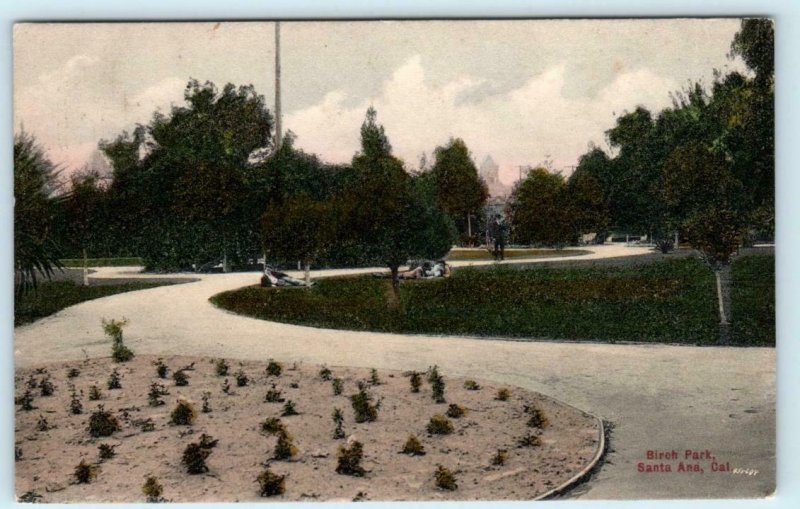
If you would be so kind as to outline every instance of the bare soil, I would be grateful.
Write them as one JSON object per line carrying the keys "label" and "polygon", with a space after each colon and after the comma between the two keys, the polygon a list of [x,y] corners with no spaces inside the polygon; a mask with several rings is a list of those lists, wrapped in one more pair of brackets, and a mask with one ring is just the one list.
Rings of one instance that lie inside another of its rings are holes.
{"label": "bare soil", "polygon": [[[126,363],[113,363],[109,357],[51,364],[16,370],[16,397],[24,395],[30,375],[38,381],[48,374],[56,387],[53,396],[41,397],[39,388],[32,389],[34,410],[16,410],[16,446],[22,455],[16,462],[16,495],[35,491],[43,502],[144,502],[141,488],[148,475],[156,476],[164,488],[163,498],[173,502],[284,500],[523,500],[535,498],[571,478],[592,461],[599,445],[600,431],[594,417],[534,392],[478,380],[481,390],[465,390],[464,379],[450,378],[444,371],[446,404],[435,404],[424,375],[420,392],[411,394],[408,373],[379,370],[380,385],[369,385],[368,391],[380,406],[376,422],[356,424],[349,396],[357,392],[357,381],[370,379],[369,369],[330,366],[333,376],[344,380],[343,394],[334,397],[331,382],[319,378],[320,365],[283,364],[283,373],[276,377],[265,374],[266,362],[231,362],[228,377],[216,376],[213,359],[201,357],[163,357],[170,370],[167,379],[158,379],[153,356],[138,356]],[[208,473],[190,476],[181,462],[182,451],[204,433],[220,441],[207,459]],[[272,460],[276,437],[261,432],[261,423],[268,417],[280,417],[299,451],[291,460]],[[336,474],[338,447],[356,439],[364,444],[363,477]],[[88,431],[88,419],[100,404],[120,420],[121,430],[106,438],[93,438]],[[451,402],[466,408],[464,417],[450,419],[455,429],[451,435],[429,435],[425,429],[432,415],[445,414]],[[257,478],[266,463],[275,474],[285,475],[285,494],[269,499],[260,499]],[[192,402],[198,414],[191,426],[170,425],[170,413],[180,398]],[[282,417],[283,403],[265,403],[265,396],[272,384],[296,405],[299,415]],[[438,464],[454,472],[458,488],[452,492],[436,488],[433,476]],[[97,477],[88,484],[76,484],[73,473],[80,460],[99,465]],[[526,404],[540,407],[549,422],[542,430],[527,426]],[[399,452],[411,432],[417,436],[426,450],[425,456],[409,456]],[[162,406],[148,406],[148,391],[153,382],[162,383],[169,391]],[[333,408],[342,409],[346,439],[333,439]],[[70,384],[75,384],[83,407],[82,415],[70,414]],[[174,386],[172,372],[188,365],[189,386]],[[100,444],[116,445],[114,458],[100,461],[97,450]],[[106,384],[113,367],[120,373],[122,389],[108,390]],[[519,439],[529,434],[540,436],[541,446],[518,447]],[[241,367],[250,379],[249,385],[238,388],[234,374]],[[508,450],[505,465],[491,465],[498,449]],[[103,393],[99,401],[88,400],[89,387],[95,383]],[[201,412],[203,391],[210,392],[210,413]],[[494,399],[502,386],[511,392],[507,402]],[[54,428],[44,431],[36,429],[41,416]],[[140,423],[151,418],[155,429],[143,432]],[[69,368],[79,368],[79,376],[68,379]],[[230,395],[221,390],[226,377],[230,385]]]}

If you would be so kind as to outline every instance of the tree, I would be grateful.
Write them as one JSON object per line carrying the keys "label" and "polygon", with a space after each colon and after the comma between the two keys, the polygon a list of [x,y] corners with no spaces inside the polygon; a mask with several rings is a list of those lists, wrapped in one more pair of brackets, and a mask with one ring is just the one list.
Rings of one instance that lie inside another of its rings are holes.
{"label": "tree", "polygon": [[44,276],[50,279],[55,271],[64,268],[59,260],[60,252],[59,246],[54,242],[52,233],[58,199],[54,197],[57,186],[57,178],[59,171],[47,157],[33,136],[23,131],[15,135],[13,152],[14,164],[14,257],[16,291],[20,295],[36,288],[40,277]]}
{"label": "tree", "polygon": [[488,190],[486,184],[480,177],[466,145],[462,139],[451,139],[446,146],[437,147],[434,153],[435,157],[435,162],[432,169],[432,175],[435,183],[437,203],[441,209],[449,215],[460,226],[459,230],[462,234],[466,234],[468,241],[471,241],[473,229],[471,220],[472,216],[478,215],[485,204],[488,197]]}
{"label": "tree", "polygon": [[527,176],[513,191],[509,201],[513,231],[513,237],[517,243],[554,245],[560,247],[575,240],[576,233],[569,210],[568,191],[563,176],[557,173],[552,173],[541,166],[528,172]]}
{"label": "tree", "polygon": [[78,245],[78,250],[82,253],[84,260],[84,274],[83,279],[84,285],[88,287],[88,275],[87,252],[97,242],[102,242],[107,230],[106,195],[101,186],[100,175],[85,169],[70,176],[70,190],[63,200],[63,210],[66,227],[66,234],[70,240]]}

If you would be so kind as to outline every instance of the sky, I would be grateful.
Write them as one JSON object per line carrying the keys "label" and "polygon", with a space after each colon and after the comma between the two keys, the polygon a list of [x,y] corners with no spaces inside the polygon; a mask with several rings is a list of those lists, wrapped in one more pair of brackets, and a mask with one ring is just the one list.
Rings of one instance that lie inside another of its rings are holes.
{"label": "sky", "polygon": [[[297,134],[296,146],[334,163],[349,162],[359,147],[359,130],[368,106],[375,107],[396,154],[414,169],[423,153],[429,155],[453,136],[464,139],[478,165],[490,154],[500,167],[500,179],[509,185],[518,177],[517,165],[536,165],[546,161],[567,173],[591,144],[607,149],[604,132],[614,126],[616,117],[641,105],[656,111],[671,105],[670,94],[695,81],[711,85],[714,71],[745,70],[741,60],[729,58],[730,43],[739,26],[739,19],[643,19],[635,20],[556,20],[281,22],[282,102],[284,128]],[[253,84],[272,110],[274,99],[274,22],[203,22],[199,23],[127,23],[17,24],[14,29],[14,125],[36,136],[53,162],[73,171],[93,158],[98,142],[150,121],[155,110],[168,113],[172,105],[183,105],[183,89],[190,78],[222,84]]]}

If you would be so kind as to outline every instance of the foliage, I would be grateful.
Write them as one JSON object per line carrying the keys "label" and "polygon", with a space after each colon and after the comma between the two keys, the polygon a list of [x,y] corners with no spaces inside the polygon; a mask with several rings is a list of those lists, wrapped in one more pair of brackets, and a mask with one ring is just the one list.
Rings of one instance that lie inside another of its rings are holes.
{"label": "foliage", "polygon": [[436,487],[444,490],[451,491],[456,490],[458,486],[454,474],[448,469],[439,464],[434,474],[434,478]]}
{"label": "foliage", "polygon": [[507,460],[508,456],[507,450],[503,449],[498,449],[495,455],[492,457],[491,464],[495,466],[500,466],[504,465]]}
{"label": "foliage", "polygon": [[199,443],[190,443],[184,450],[181,462],[186,468],[188,473],[193,475],[205,473],[209,470],[206,464],[206,460],[212,452],[210,448],[204,447]]}
{"label": "foliage", "polygon": [[319,377],[324,381],[328,381],[332,379],[332,373],[330,369],[326,366],[324,366],[320,369],[319,373]]}
{"label": "foliage", "polygon": [[285,428],[282,422],[279,418],[272,417],[265,419],[261,426],[261,431],[270,434],[277,434],[280,432],[284,432]]}
{"label": "foliage", "polygon": [[89,432],[92,437],[105,437],[110,436],[115,432],[121,429],[119,422],[113,415],[111,412],[105,410],[103,405],[99,405],[97,410],[90,415],[88,428]]}
{"label": "foliage", "polygon": [[413,371],[410,375],[409,380],[412,393],[416,393],[420,392],[421,382],[422,384],[420,372]]}
{"label": "foliage", "polygon": [[332,385],[333,395],[341,395],[343,390],[343,380],[340,378],[334,378],[332,381]]}
{"label": "foliage", "polygon": [[69,368],[69,369],[67,373],[67,377],[70,379],[78,377],[80,374],[80,369],[73,367]]}
{"label": "foliage", "polygon": [[196,412],[192,404],[184,400],[180,400],[170,414],[170,423],[174,425],[191,425],[195,420],[196,416]]}
{"label": "foliage", "polygon": [[342,411],[338,408],[334,408],[332,416],[335,426],[333,434],[333,439],[344,439],[345,435],[343,428],[343,421],[344,419]]}
{"label": "foliage", "polygon": [[204,413],[208,413],[212,412],[212,409],[210,405],[210,399],[211,393],[207,391],[204,391],[201,396],[202,402],[202,406],[201,411]]}
{"label": "foliage", "polygon": [[165,403],[160,396],[169,394],[168,390],[161,383],[153,382],[150,387],[148,394],[148,402],[149,406],[154,407],[160,406],[165,404]]}
{"label": "foliage", "polygon": [[82,459],[79,464],[75,467],[73,475],[77,484],[87,484],[96,478],[99,471],[99,467],[88,463],[83,459]]}
{"label": "foliage", "polygon": [[419,440],[414,434],[410,434],[401,451],[404,455],[405,454],[412,456],[421,456],[426,454],[423,446]]}
{"label": "foliage", "polygon": [[293,437],[282,427],[277,433],[277,439],[273,457],[277,460],[286,460],[296,455],[298,451],[293,442]]}
{"label": "foliage", "polygon": [[510,393],[509,389],[505,388],[502,388],[498,390],[496,395],[494,399],[498,401],[506,401],[510,398]]}
{"label": "foliage", "polygon": [[114,445],[104,444],[100,444],[98,447],[99,458],[102,460],[111,459],[116,455],[115,448],[118,446]]}
{"label": "foliage", "polygon": [[546,427],[549,423],[549,422],[543,411],[535,405],[527,405],[524,407],[524,411],[529,417],[527,422],[527,426],[539,429]]}
{"label": "foliage", "polygon": [[286,400],[282,396],[282,392],[276,388],[275,384],[272,384],[271,388],[267,392],[265,398],[265,402],[276,403],[284,402]]}
{"label": "foliage", "polygon": [[40,415],[36,426],[37,431],[44,432],[48,431],[48,430],[52,429],[52,427],[49,423],[45,417]]}
{"label": "foliage", "polygon": [[296,408],[296,406],[292,400],[287,400],[284,404],[282,411],[281,416],[291,416],[298,415]]}
{"label": "foliage", "polygon": [[168,366],[162,361],[164,360],[160,358],[153,362],[153,364],[156,368],[156,371],[158,378],[165,379],[168,371]]}
{"label": "foliage", "polygon": [[445,416],[452,418],[458,418],[462,417],[465,413],[465,409],[461,406],[456,404],[450,404],[446,412]]}
{"label": "foliage", "polygon": [[81,401],[76,390],[74,384],[71,388],[70,405],[69,404],[70,413],[73,415],[79,415],[83,413],[83,406]]}
{"label": "foliage", "polygon": [[368,422],[373,422],[377,420],[378,412],[378,406],[372,403],[372,397],[366,390],[365,385],[359,383],[359,392],[350,396],[351,402],[355,415],[355,422],[359,423]]}
{"label": "foliage", "polygon": [[142,487],[142,493],[147,497],[147,501],[152,503],[162,501],[163,487],[159,482],[157,478],[153,476],[148,475],[145,482]]}
{"label": "foliage", "polygon": [[176,386],[185,386],[189,385],[188,379],[189,378],[184,369],[179,369],[173,373],[172,377],[174,382]]}
{"label": "foliage", "polygon": [[432,417],[427,425],[426,429],[429,434],[444,435],[451,434],[454,429],[452,424],[449,419],[442,415],[437,414]]}
{"label": "foliage", "polygon": [[227,376],[229,371],[229,365],[225,359],[217,359],[215,362],[215,374],[218,376]]}
{"label": "foliage", "polygon": [[98,386],[94,384],[89,388],[89,394],[88,396],[89,400],[94,401],[101,399],[102,395],[100,390]]}
{"label": "foliage", "polygon": [[481,388],[481,386],[474,380],[465,380],[464,384],[463,385],[465,389],[473,391],[482,389]]}
{"label": "foliage", "polygon": [[244,371],[240,368],[235,375],[236,380],[237,384],[238,387],[242,387],[247,386],[250,380],[249,378]]}
{"label": "foliage", "polygon": [[115,367],[109,376],[107,383],[107,388],[110,390],[121,389],[122,387],[121,382],[121,378],[117,369]]}
{"label": "foliage", "polygon": [[529,433],[524,436],[518,441],[518,447],[522,448],[527,447],[536,447],[541,445],[541,439],[536,435]]}
{"label": "foliage", "polygon": [[547,169],[539,167],[530,171],[525,179],[515,187],[509,200],[509,206],[513,230],[513,241],[522,244],[540,244],[559,247],[574,241],[577,236],[568,202],[569,190],[563,177],[557,173],[550,173]]}
{"label": "foliage", "polygon": [[382,383],[379,378],[377,370],[375,368],[371,368],[370,375],[370,384],[374,386],[379,385]]}
{"label": "foliage", "polygon": [[272,376],[277,377],[281,375],[283,369],[281,364],[277,362],[272,359],[269,359],[268,364],[266,371],[267,376]]}
{"label": "foliage", "polygon": [[432,396],[433,400],[437,403],[445,403],[444,391],[445,389],[445,383],[443,378],[437,371],[434,376],[429,377],[429,382],[431,386],[432,392]]}
{"label": "foliage", "polygon": [[337,456],[337,466],[336,471],[338,474],[355,476],[360,477],[364,475],[365,471],[361,465],[363,457],[363,443],[354,440],[347,446],[339,446]]}
{"label": "foliage", "polygon": [[273,473],[269,468],[267,468],[259,474],[256,479],[259,484],[260,490],[260,496],[267,497],[281,495],[285,492],[285,476]]}
{"label": "foliage", "polygon": [[42,378],[39,383],[40,395],[44,397],[51,396],[55,390],[55,386],[52,382],[49,374]]}

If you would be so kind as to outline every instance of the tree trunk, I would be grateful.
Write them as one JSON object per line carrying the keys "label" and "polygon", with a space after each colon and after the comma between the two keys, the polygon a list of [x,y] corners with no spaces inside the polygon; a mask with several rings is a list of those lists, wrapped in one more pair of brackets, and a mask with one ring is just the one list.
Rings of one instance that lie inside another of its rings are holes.
{"label": "tree trunk", "polygon": [[83,250],[83,286],[89,286],[89,282],[88,261],[87,252],[85,248]]}
{"label": "tree trunk", "polygon": [[471,230],[471,214],[468,213],[467,215],[468,231],[468,241],[470,243],[469,247],[473,247],[471,245],[471,239],[472,235]]}
{"label": "tree trunk", "polygon": [[674,248],[676,251],[679,247],[679,232],[676,230],[674,234]]}
{"label": "tree trunk", "polygon": [[730,331],[732,319],[731,312],[731,264],[727,264],[714,271],[715,275],[720,322],[719,323],[719,333],[718,344],[728,344],[730,341]]}
{"label": "tree trunk", "polygon": [[390,267],[391,275],[391,296],[390,303],[391,307],[396,308],[399,306],[400,299],[399,292],[399,267],[397,266]]}
{"label": "tree trunk", "polygon": [[307,286],[310,285],[310,264],[306,261],[304,268],[304,274],[305,282]]}

